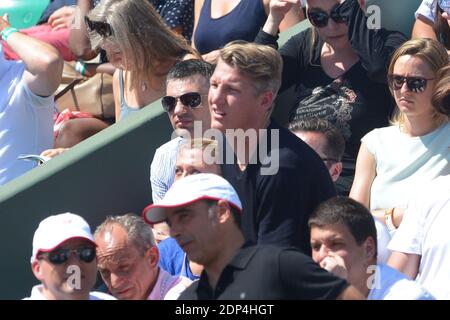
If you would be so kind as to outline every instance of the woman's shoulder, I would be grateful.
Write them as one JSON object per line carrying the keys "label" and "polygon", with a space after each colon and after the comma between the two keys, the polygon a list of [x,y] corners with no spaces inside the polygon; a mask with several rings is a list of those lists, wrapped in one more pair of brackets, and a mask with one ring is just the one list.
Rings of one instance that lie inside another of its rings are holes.
{"label": "woman's shoulder", "polygon": [[399,126],[393,125],[385,127],[377,128],[376,128],[367,133],[362,139],[363,142],[368,143],[376,141],[386,141],[386,139],[392,139],[399,132],[398,127]]}

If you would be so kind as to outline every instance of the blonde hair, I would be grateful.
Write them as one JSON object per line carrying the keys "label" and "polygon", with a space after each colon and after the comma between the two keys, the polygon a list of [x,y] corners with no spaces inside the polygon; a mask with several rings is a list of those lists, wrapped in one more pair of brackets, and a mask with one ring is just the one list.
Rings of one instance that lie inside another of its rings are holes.
{"label": "blonde hair", "polygon": [[437,77],[437,81],[434,93],[432,97],[432,104],[435,109],[442,114],[450,118],[450,65],[447,66],[440,70],[439,71]]}
{"label": "blonde hair", "polygon": [[[131,82],[131,87],[138,87],[141,80],[151,83],[152,76],[166,74],[173,64],[169,66],[160,74],[161,65],[170,62],[174,63],[188,53],[195,54],[193,49],[183,37],[169,29],[159,14],[149,2],[144,0],[103,0],[89,13],[88,18],[93,21],[107,22],[111,27],[113,34],[111,37],[113,42],[117,43],[121,50],[126,64],[130,61],[134,62],[135,67],[132,73]],[[90,37],[92,48],[98,48],[104,39],[95,32],[90,32]]]}
{"label": "blonde hair", "polygon": [[[435,40],[425,38],[423,39],[415,39],[407,41],[396,50],[393,55],[388,70],[388,74],[392,75],[396,63],[399,58],[406,55],[410,55],[419,58],[427,64],[435,74],[443,67],[448,64],[448,53],[442,44]],[[405,120],[403,114],[397,107],[391,121],[391,124],[396,125],[402,125]],[[442,114],[436,113],[435,115],[437,122],[442,123],[445,119]],[[389,88],[393,96],[394,94],[392,88]]]}
{"label": "blonde hair", "polygon": [[242,41],[233,41],[220,50],[220,59],[229,65],[237,69],[253,80],[253,84],[255,88],[256,93],[259,94],[265,91],[270,91],[274,93],[274,99],[281,85],[282,63],[282,59],[278,51],[268,46]]}

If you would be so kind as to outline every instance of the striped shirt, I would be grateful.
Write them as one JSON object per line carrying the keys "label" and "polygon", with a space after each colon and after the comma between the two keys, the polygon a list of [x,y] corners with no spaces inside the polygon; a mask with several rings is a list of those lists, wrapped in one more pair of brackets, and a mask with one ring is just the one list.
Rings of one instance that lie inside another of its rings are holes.
{"label": "striped shirt", "polygon": [[150,176],[153,204],[161,200],[174,181],[175,175],[176,160],[178,152],[178,149],[183,140],[180,136],[160,146],[156,151],[152,163],[151,162]]}

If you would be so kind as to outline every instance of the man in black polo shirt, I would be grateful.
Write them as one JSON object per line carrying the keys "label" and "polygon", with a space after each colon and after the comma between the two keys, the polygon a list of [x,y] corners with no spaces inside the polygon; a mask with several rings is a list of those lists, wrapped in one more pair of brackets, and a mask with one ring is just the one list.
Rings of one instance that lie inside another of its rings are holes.
{"label": "man in black polo shirt", "polygon": [[[311,254],[309,240],[308,217],[320,203],[335,195],[334,187],[326,168],[318,155],[307,145],[286,129],[279,126],[271,118],[273,103],[281,83],[282,60],[278,52],[270,47],[252,43],[234,42],[221,49],[217,65],[210,81],[209,101],[211,116],[211,128],[220,130],[225,135],[228,148],[224,154],[226,158],[222,167],[223,177],[229,181],[237,191],[243,204],[242,228],[245,238],[260,244],[271,244],[283,246],[295,246],[307,254]],[[242,139],[246,135],[255,139]]]}
{"label": "man in black polo shirt", "polygon": [[216,299],[256,299],[260,300],[277,299],[361,299],[362,295],[345,281],[329,273],[313,262],[311,258],[292,248],[285,248],[273,246],[253,246],[245,240],[240,228],[241,203],[234,188],[222,177],[212,174],[195,174],[176,181],[158,204],[149,206],[144,212],[146,222],[155,223],[166,220],[171,228],[171,234],[187,254],[189,259],[205,267],[199,281],[194,282],[179,298],[183,300],[193,299],[197,300]]}

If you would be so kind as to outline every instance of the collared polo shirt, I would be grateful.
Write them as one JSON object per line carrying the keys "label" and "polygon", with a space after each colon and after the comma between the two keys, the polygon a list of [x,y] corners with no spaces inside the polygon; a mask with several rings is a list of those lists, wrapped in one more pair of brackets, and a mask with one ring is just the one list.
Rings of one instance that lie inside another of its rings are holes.
{"label": "collared polo shirt", "polygon": [[195,282],[182,293],[179,300],[268,300],[291,299],[336,299],[349,284],[344,280],[335,276],[323,269],[310,258],[294,248],[284,248],[272,246],[251,246],[246,244],[238,251],[233,259],[224,269],[214,290],[210,286],[207,273],[203,271],[199,281]]}

